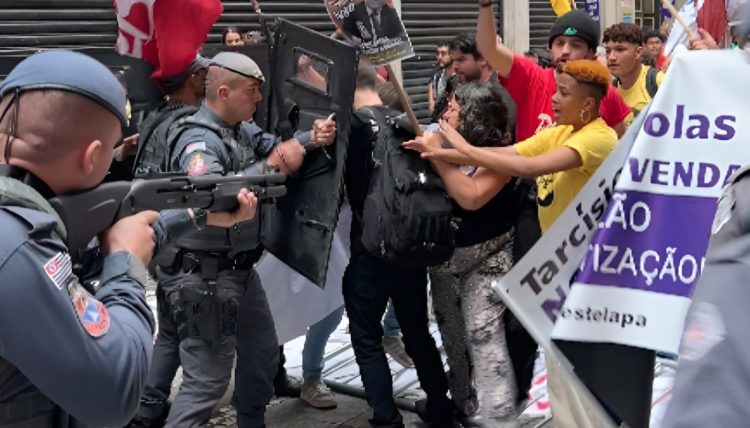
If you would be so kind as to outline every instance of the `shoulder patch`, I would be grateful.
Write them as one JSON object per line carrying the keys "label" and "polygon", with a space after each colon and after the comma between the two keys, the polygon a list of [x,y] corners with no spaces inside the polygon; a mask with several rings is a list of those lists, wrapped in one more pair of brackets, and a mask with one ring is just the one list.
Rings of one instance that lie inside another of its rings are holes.
{"label": "shoulder patch", "polygon": [[57,288],[61,290],[63,286],[72,274],[72,263],[69,254],[60,252],[57,253],[57,254],[44,264],[43,269],[46,275]]}
{"label": "shoulder patch", "polygon": [[726,331],[723,318],[719,310],[715,305],[705,302],[696,302],[691,312],[688,316],[680,350],[680,358],[685,360],[696,361],[701,359],[705,356],[717,345],[723,341]]}
{"label": "shoulder patch", "polygon": [[74,310],[79,321],[86,332],[92,337],[97,338],[102,336],[107,333],[110,327],[110,316],[105,306],[80,285],[79,281],[73,281],[68,285],[68,290]]}
{"label": "shoulder patch", "polygon": [[194,153],[190,159],[187,171],[188,176],[198,176],[206,174],[209,170],[208,166],[203,159],[200,153]]}
{"label": "shoulder patch", "polygon": [[205,151],[206,149],[206,142],[202,141],[200,142],[196,142],[188,144],[185,149],[184,154],[188,155],[196,151]]}

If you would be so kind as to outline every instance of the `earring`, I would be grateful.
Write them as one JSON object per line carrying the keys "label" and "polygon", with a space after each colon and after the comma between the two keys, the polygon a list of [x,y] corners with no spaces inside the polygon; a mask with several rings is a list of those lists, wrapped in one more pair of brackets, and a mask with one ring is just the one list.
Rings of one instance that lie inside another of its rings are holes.
{"label": "earring", "polygon": [[[588,110],[582,109],[579,116],[581,123],[586,124],[587,124],[590,122],[591,118],[591,112]],[[586,119],[584,119],[584,115],[586,115]]]}

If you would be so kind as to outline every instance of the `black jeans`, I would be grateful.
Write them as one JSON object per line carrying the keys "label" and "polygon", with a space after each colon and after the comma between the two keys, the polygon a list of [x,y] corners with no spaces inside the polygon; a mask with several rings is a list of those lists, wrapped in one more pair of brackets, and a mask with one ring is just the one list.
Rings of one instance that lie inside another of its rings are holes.
{"label": "black jeans", "polygon": [[390,265],[368,256],[352,256],[343,279],[343,292],[353,346],[369,405],[373,408],[372,424],[378,426],[403,426],[402,417],[395,406],[391,375],[382,344],[383,331],[381,321],[389,299],[392,299],[398,321],[401,327],[406,351],[414,362],[421,385],[428,397],[428,410],[431,418],[452,418],[452,406],[447,396],[448,384],[439,352],[428,328],[427,297],[427,277],[424,269],[408,269]]}

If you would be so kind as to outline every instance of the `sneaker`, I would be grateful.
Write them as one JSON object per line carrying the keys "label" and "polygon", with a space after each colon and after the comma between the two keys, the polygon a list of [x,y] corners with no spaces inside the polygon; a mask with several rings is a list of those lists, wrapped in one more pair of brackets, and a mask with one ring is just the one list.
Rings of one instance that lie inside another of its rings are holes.
{"label": "sneaker", "polygon": [[414,367],[414,363],[407,353],[403,342],[401,336],[383,336],[383,345],[385,352],[389,355],[398,363],[405,368],[409,368]]}
{"label": "sneaker", "polygon": [[315,380],[305,380],[302,385],[300,398],[313,407],[319,409],[332,409],[337,407],[337,403],[334,393],[319,379]]}

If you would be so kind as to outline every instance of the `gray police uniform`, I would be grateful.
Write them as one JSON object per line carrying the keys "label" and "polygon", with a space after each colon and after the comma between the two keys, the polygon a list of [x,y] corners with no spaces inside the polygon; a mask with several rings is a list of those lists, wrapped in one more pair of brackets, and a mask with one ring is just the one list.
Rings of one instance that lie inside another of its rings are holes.
{"label": "gray police uniform", "polygon": [[[178,241],[172,258],[161,258],[159,264],[159,283],[165,305],[161,305],[160,330],[155,349],[154,361],[138,415],[153,420],[163,411],[172,379],[170,374],[180,362],[183,368],[183,383],[167,417],[166,426],[192,426],[206,423],[229,383],[235,348],[237,352],[237,366],[235,376],[235,399],[238,426],[243,427],[264,426],[264,411],[273,394],[273,381],[278,361],[278,345],[272,316],[258,276],[253,267],[262,252],[259,241],[259,216],[228,230],[211,228],[193,233]],[[197,113],[178,124],[169,140],[176,139],[170,158],[170,170],[196,175],[258,174],[270,171],[263,160],[277,143],[279,138],[264,133],[256,124],[244,122],[236,126],[230,126],[204,104]],[[237,56],[241,57],[239,66],[250,58],[237,54],[221,53],[213,61],[233,71]],[[260,70],[255,66],[257,74],[239,73],[262,80]],[[309,136],[303,133],[298,139],[309,140]]]}
{"label": "gray police uniform", "polygon": [[[21,427],[123,426],[135,411],[150,359],[154,320],[145,298],[144,287],[146,272],[141,262],[124,251],[104,256],[100,282],[103,286],[93,295],[84,288],[75,274],[64,242],[68,232],[46,199],[55,195],[46,185],[30,173],[4,165],[0,179],[0,228],[4,236],[0,243],[0,398],[0,426]],[[10,74],[0,88],[0,96],[38,89],[54,89],[71,91],[90,98],[109,110],[124,123],[125,95],[119,83],[104,66],[87,56],[67,51],[51,51],[34,55],[21,62]],[[154,228],[160,232],[159,242],[165,245],[171,226],[163,223]],[[184,212],[173,217],[178,229],[191,221],[189,216]]]}
{"label": "gray police uniform", "polygon": [[747,405],[750,400],[750,341],[748,337],[750,290],[748,279],[750,275],[750,165],[739,171],[721,196],[713,228],[704,270],[692,300],[681,345],[679,365],[671,401],[662,427],[746,427],[750,418],[750,409]]}

